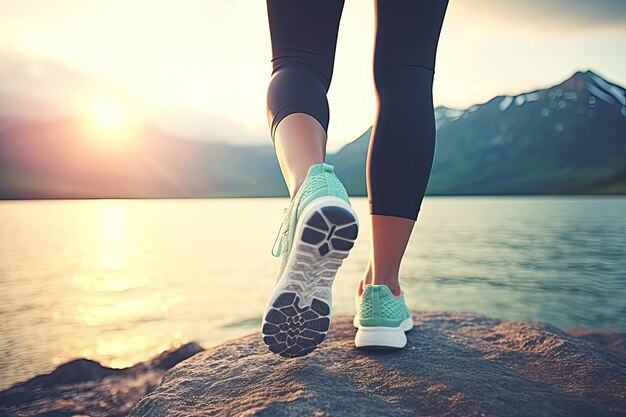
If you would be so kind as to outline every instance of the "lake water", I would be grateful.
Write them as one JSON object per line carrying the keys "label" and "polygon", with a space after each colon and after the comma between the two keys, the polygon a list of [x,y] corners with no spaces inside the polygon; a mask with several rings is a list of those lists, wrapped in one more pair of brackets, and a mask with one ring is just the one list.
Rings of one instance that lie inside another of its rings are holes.
{"label": "lake water", "polygon": [[[288,199],[272,199],[110,200],[90,201],[26,201],[0,202],[0,388],[51,370],[58,364],[77,357],[88,357],[114,367],[128,366],[192,339],[207,347],[258,330],[262,311],[273,286],[280,261],[269,254]],[[468,311],[506,319],[546,321],[563,328],[580,327],[626,331],[626,197],[427,197],[401,267],[401,281],[413,309]],[[354,198],[352,202],[362,223],[358,242],[338,273],[334,288],[334,314],[354,314],[353,293],[368,261],[370,241],[366,198]]]}

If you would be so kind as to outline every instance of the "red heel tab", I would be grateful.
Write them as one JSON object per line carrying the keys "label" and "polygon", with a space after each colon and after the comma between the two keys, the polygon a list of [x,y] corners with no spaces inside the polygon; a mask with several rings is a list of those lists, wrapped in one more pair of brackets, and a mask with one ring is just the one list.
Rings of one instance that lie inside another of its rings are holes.
{"label": "red heel tab", "polygon": [[362,296],[363,292],[363,280],[360,280],[358,288],[358,295],[359,297]]}

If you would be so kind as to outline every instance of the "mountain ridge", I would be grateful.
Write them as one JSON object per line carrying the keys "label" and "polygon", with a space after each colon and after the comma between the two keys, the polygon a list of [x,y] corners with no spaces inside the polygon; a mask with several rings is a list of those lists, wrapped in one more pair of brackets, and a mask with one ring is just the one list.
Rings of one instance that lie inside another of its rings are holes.
{"label": "mountain ridge", "polygon": [[[435,158],[427,195],[608,194],[625,194],[626,190],[626,96],[624,88],[603,78],[594,71],[576,71],[557,85],[511,95],[503,94],[464,109],[456,109],[440,106],[434,109],[437,126]],[[203,142],[172,137],[153,126],[141,126],[132,139],[117,145],[91,140],[80,119],[71,117],[52,121],[25,122],[12,126],[0,114],[0,198],[9,199],[33,198],[152,198],[195,197],[256,197],[288,195],[272,145],[239,145],[222,142]],[[365,171],[367,151],[373,126],[369,126],[360,136],[327,157],[351,195],[366,195]]]}

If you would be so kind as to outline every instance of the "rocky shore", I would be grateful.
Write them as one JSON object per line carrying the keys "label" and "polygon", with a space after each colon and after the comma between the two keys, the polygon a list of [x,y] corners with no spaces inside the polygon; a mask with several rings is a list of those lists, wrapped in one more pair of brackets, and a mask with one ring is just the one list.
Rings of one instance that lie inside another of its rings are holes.
{"label": "rocky shore", "polygon": [[354,331],[350,317],[334,317],[328,340],[316,351],[304,358],[287,360],[269,353],[257,334],[238,339],[200,353],[176,366],[166,374],[160,387],[145,397],[130,411],[129,416],[267,416],[541,416],[594,417],[626,415],[626,367],[623,334],[586,331],[571,334],[542,323],[498,320],[470,314],[434,312],[415,313],[416,326],[408,335],[408,347],[400,352],[369,352],[356,350],[353,344]]}
{"label": "rocky shore", "polygon": [[163,354],[153,360],[122,370],[109,369],[89,360],[77,360],[61,366],[51,374],[38,377],[0,393],[0,416],[123,416],[234,416],[500,416],[626,416],[626,334],[579,329],[566,331],[538,322],[504,321],[466,313],[414,312],[416,326],[408,335],[408,347],[401,351],[361,351],[354,348],[351,316],[334,317],[327,341],[316,351],[304,358],[284,359],[269,353],[257,333],[205,350],[193,343]]}
{"label": "rocky shore", "polygon": [[178,363],[203,350],[200,346],[194,343],[188,343],[179,348],[165,352],[151,360],[123,369],[114,369],[105,367],[96,362],[86,359],[78,359],[61,365],[52,373],[38,376],[24,383],[16,385],[0,393],[0,416],[52,416],[56,417],[85,416],[97,417],[102,416],[120,417],[125,416],[130,408],[142,397],[156,388],[160,383],[165,372]]}

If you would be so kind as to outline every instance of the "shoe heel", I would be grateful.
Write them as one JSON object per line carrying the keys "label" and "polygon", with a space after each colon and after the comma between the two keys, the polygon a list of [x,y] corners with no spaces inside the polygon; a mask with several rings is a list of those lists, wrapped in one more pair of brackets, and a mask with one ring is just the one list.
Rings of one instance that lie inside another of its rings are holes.
{"label": "shoe heel", "polygon": [[405,334],[401,327],[394,328],[386,327],[359,327],[355,337],[355,346],[358,348],[385,349],[401,349],[405,347],[407,343],[407,339]]}
{"label": "shoe heel", "polygon": [[341,259],[347,257],[355,242],[358,235],[359,223],[358,218],[350,205],[341,198],[329,196],[330,197],[321,197],[312,202],[304,214],[304,226],[300,238],[302,242],[315,247],[319,256],[337,258]]}

